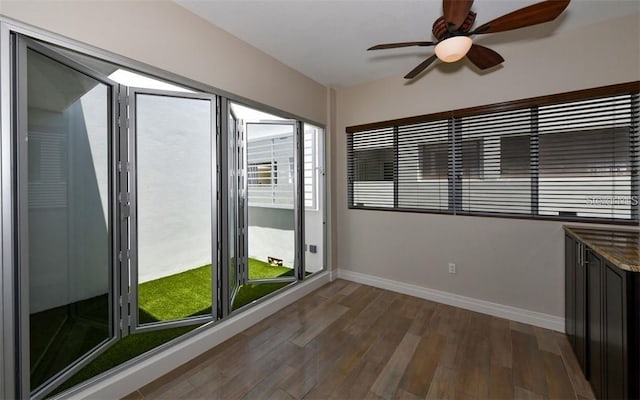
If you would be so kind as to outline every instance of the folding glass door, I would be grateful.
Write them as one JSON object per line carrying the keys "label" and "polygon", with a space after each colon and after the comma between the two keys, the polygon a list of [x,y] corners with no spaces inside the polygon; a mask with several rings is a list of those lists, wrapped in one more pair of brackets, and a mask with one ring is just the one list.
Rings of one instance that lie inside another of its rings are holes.
{"label": "folding glass door", "polygon": [[118,145],[115,110],[119,87],[112,81],[28,39],[16,36],[16,107],[18,114],[15,139],[17,187],[18,273],[20,284],[20,331],[22,360],[20,367],[24,385],[21,389],[24,396],[33,391],[44,389],[57,379],[69,375],[117,340],[118,334],[116,322],[119,316],[116,293],[118,244],[115,234],[119,229],[118,211],[116,198],[118,175],[115,167]]}
{"label": "folding glass door", "polygon": [[297,197],[296,189],[298,180],[296,174],[297,167],[296,154],[296,121],[271,122],[246,123],[244,139],[244,185],[242,192],[246,225],[246,239],[244,243],[244,255],[248,258],[246,266],[246,281],[252,283],[281,281],[286,282],[295,280],[296,252],[296,208]]}
{"label": "folding glass door", "polygon": [[238,190],[240,186],[239,180],[241,176],[239,172],[239,160],[242,160],[241,149],[238,145],[242,128],[242,122],[238,120],[232,109],[228,109],[228,130],[226,138],[226,164],[227,172],[226,177],[221,176],[222,180],[226,179],[227,194],[224,210],[226,214],[226,227],[225,232],[227,239],[226,249],[227,253],[226,271],[222,271],[227,275],[226,281],[229,283],[225,291],[225,286],[223,285],[224,300],[225,304],[223,310],[225,315],[232,311],[235,298],[240,288],[242,278],[242,274],[240,271],[242,263],[240,257],[240,242],[243,238],[239,229],[239,213]]}
{"label": "folding glass door", "polygon": [[129,88],[129,101],[132,129],[132,188],[132,228],[133,240],[131,298],[134,330],[142,328],[159,328],[209,321],[215,313],[217,257],[216,190],[216,168],[215,99],[212,95]]}
{"label": "folding glass door", "polygon": [[[10,191],[16,206],[13,212],[17,248],[16,269],[19,287],[15,294],[19,308],[17,354],[20,397],[44,398],[84,375],[94,376],[114,366],[108,362],[95,372],[98,361],[120,359],[112,353],[137,340],[135,334],[155,336],[155,347],[201,324],[223,318],[231,312],[324,268],[324,200],[322,196],[322,164],[316,153],[320,129],[255,110],[207,93],[200,93],[139,74],[151,82],[147,88],[135,87],[115,76],[135,72],[122,70],[119,65],[15,34],[14,85],[12,147],[14,185]],[[130,359],[149,350],[143,346],[130,352]],[[304,232],[307,217],[310,229]]]}
{"label": "folding glass door", "polygon": [[236,147],[230,149],[230,158],[235,158],[231,163],[235,164],[238,178],[233,180],[237,187],[236,219],[237,229],[235,243],[230,243],[237,256],[237,267],[235,273],[238,277],[239,287],[231,301],[232,308],[237,308],[260,298],[297,280],[300,275],[301,266],[300,247],[299,188],[298,133],[297,122],[285,120],[264,122],[233,122],[236,129],[230,142],[236,141]]}
{"label": "folding glass door", "polygon": [[16,107],[18,111],[15,142],[17,214],[21,319],[19,337],[28,339],[19,344],[23,356],[19,366],[25,383],[20,393],[43,397],[122,337],[139,330],[150,330],[205,323],[217,319],[217,265],[216,98],[209,94],[133,88],[118,84],[80,62],[70,52],[63,54],[50,46],[16,35]]}

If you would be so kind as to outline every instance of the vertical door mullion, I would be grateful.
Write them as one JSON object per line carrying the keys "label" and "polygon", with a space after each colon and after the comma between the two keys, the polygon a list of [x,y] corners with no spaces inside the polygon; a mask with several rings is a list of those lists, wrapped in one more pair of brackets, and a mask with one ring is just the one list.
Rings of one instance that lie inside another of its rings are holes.
{"label": "vertical door mullion", "polygon": [[218,184],[218,174],[219,168],[217,151],[219,147],[219,139],[221,135],[221,127],[227,125],[222,123],[219,110],[219,103],[220,99],[216,96],[210,100],[211,113],[210,148],[209,155],[210,153],[211,172],[211,191],[210,195],[211,219],[211,284],[212,291],[211,296],[212,305],[211,312],[213,321],[218,319],[221,300],[219,286],[219,282],[220,270],[219,272],[220,249],[218,237],[218,206],[220,195]]}
{"label": "vertical door mullion", "polygon": [[30,359],[29,300],[28,221],[28,156],[27,139],[28,135],[27,94],[27,46],[23,38],[19,36],[16,40],[15,53],[15,69],[16,86],[15,90],[16,102],[16,124],[16,166],[17,184],[15,197],[17,216],[17,238],[18,242],[16,259],[18,283],[18,326],[16,332],[16,346],[19,351],[16,361],[18,365],[17,372],[18,385],[16,398],[26,398],[30,396]]}
{"label": "vertical door mullion", "polygon": [[[240,156],[239,165],[240,168],[239,191],[243,194],[239,197],[241,198],[239,215],[242,215],[241,233],[242,253],[242,284],[246,284],[249,280],[248,251],[248,203],[249,199],[248,186],[248,146],[247,133],[243,127],[239,132],[240,136],[239,144],[241,148],[239,152]],[[241,124],[239,125],[242,127],[245,125]]]}
{"label": "vertical door mullion", "polygon": [[2,207],[0,220],[2,224],[2,251],[0,267],[0,289],[4,295],[0,300],[0,329],[3,333],[0,342],[0,397],[9,398],[17,397],[16,376],[16,361],[13,355],[21,353],[17,350],[16,335],[16,326],[15,305],[19,303],[14,286],[16,271],[14,267],[15,221],[13,213],[15,188],[13,183],[14,163],[15,158],[14,147],[15,143],[11,112],[15,108],[16,104],[9,101],[12,91],[12,78],[16,76],[15,66],[14,39],[5,23],[0,21],[0,88],[2,99],[0,113],[1,133],[1,157]]}
{"label": "vertical door mullion", "polygon": [[294,172],[294,202],[295,222],[294,226],[295,232],[295,256],[294,263],[296,278],[300,280],[304,279],[305,244],[304,213],[305,208],[304,199],[304,131],[302,122],[297,121],[294,126]]}
{"label": "vertical door mullion", "polygon": [[235,241],[234,245],[235,257],[236,281],[235,283],[236,287],[235,291],[231,295],[232,301],[240,285],[244,284],[243,257],[244,250],[243,243],[242,220],[241,205],[242,201],[241,196],[241,185],[240,181],[242,177],[241,173],[241,169],[239,165],[241,157],[240,147],[241,143],[242,121],[233,116],[234,125],[232,149],[233,153],[232,165],[233,171],[233,181],[230,190],[234,190],[234,203],[230,205],[230,212],[234,213],[235,228],[234,229],[234,237]]}
{"label": "vertical door mullion", "polygon": [[[130,228],[128,233],[129,239],[127,245],[130,250],[129,257],[129,263],[127,281],[123,283],[123,312],[122,316],[123,330],[125,330],[124,325],[130,325],[127,329],[132,334],[139,326],[138,305],[138,272],[139,268],[138,247],[138,172],[137,143],[136,92],[131,88],[127,88],[128,107],[127,107],[129,119],[127,148],[128,152],[129,185],[130,209],[129,226]],[[124,298],[128,300],[124,304]]]}
{"label": "vertical door mullion", "polygon": [[119,326],[121,337],[127,336],[130,332],[130,291],[129,287],[133,253],[131,245],[133,238],[129,236],[134,234],[132,227],[134,222],[133,211],[131,206],[132,196],[130,190],[130,182],[133,188],[133,173],[130,160],[133,154],[133,141],[130,137],[129,105],[128,88],[123,85],[118,85],[118,114],[117,118],[118,134],[117,175],[118,179],[117,186],[119,207],[114,207],[117,220],[116,229],[119,235],[116,242],[118,245],[114,252],[120,273],[118,308],[119,312],[117,319],[122,324]]}
{"label": "vertical door mullion", "polygon": [[218,311],[217,316],[221,318],[225,317],[231,311],[231,291],[229,279],[230,257],[228,235],[229,227],[228,220],[231,207],[228,194],[231,190],[230,179],[228,172],[229,156],[229,109],[228,102],[217,96],[218,108],[218,118],[219,124],[218,139],[217,143],[218,147],[219,165],[218,169],[219,173],[218,194],[219,235],[219,254],[220,276],[219,285],[220,300],[217,307]]}

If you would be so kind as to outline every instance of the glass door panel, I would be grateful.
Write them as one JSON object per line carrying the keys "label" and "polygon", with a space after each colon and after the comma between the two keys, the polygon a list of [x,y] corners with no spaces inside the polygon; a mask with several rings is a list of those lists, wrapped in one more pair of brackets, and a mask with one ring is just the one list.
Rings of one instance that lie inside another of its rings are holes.
{"label": "glass door panel", "polygon": [[296,198],[295,143],[296,123],[284,122],[246,123],[245,146],[246,205],[245,209],[247,225],[246,230],[247,282],[257,282],[290,281],[295,279],[296,231],[295,204]]}
{"label": "glass door panel", "polygon": [[137,250],[134,263],[134,299],[137,303],[137,320],[135,326],[173,321],[192,323],[212,318],[216,249],[211,243],[216,243],[215,204],[215,100],[212,96],[147,90],[133,90],[131,95],[133,100],[132,112],[134,121],[135,161],[135,182],[134,215],[136,230]]}
{"label": "glass door panel", "polygon": [[237,140],[239,128],[239,123],[231,109],[229,109],[228,124],[228,146],[227,150],[228,158],[228,199],[227,220],[228,228],[227,232],[228,248],[228,281],[229,304],[233,304],[236,295],[239,287],[239,281],[241,276],[238,272],[239,261],[238,248],[238,223],[237,219],[238,211],[238,177],[239,177],[237,165],[238,161],[238,147]]}
{"label": "glass door panel", "polygon": [[26,124],[21,122],[18,150],[20,211],[18,217],[21,245],[20,272],[28,277],[28,310],[30,391],[42,389],[82,360],[115,338],[113,275],[113,186],[112,182],[113,112],[114,85],[105,78],[96,75],[63,57],[25,40],[18,47],[19,60],[25,56],[26,74],[20,81],[26,81],[26,91],[20,104],[21,112],[26,114]]}

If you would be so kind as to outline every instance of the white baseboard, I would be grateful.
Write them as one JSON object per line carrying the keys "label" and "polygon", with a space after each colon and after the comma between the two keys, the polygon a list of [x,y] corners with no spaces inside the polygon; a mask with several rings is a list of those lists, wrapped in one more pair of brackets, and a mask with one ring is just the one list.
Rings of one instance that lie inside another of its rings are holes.
{"label": "white baseboard", "polygon": [[161,352],[136,363],[128,368],[124,368],[113,373],[108,372],[94,383],[70,392],[64,393],[57,398],[72,399],[102,399],[121,398],[150,383],[176,368],[280,310],[329,282],[330,272],[322,272],[272,298],[268,299],[237,315],[231,317]]}
{"label": "white baseboard", "polygon": [[565,332],[565,322],[563,318],[551,315],[486,301],[428,288],[424,287],[351,271],[340,269],[338,271],[338,278],[413,296],[490,315],[536,326],[561,332]]}
{"label": "white baseboard", "polygon": [[330,271],[329,269],[330,278],[330,282],[332,282],[338,279],[338,270],[332,269]]}

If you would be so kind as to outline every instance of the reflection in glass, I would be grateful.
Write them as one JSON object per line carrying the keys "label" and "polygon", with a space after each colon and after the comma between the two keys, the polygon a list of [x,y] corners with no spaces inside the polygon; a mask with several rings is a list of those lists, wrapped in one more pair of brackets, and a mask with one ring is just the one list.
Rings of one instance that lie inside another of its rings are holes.
{"label": "reflection in glass", "polygon": [[205,314],[210,315],[212,311],[211,239],[212,227],[211,104],[210,100],[143,94],[136,94],[136,136],[138,260],[138,315],[140,324],[174,320]]}
{"label": "reflection in glass", "polygon": [[32,50],[28,50],[27,57],[28,102],[27,106],[28,124],[27,166],[28,172],[28,247],[30,330],[30,356],[31,388],[35,389],[111,337],[112,331],[110,301],[110,268],[111,260],[109,182],[110,114],[110,88],[96,80]]}

